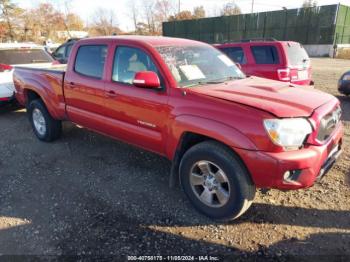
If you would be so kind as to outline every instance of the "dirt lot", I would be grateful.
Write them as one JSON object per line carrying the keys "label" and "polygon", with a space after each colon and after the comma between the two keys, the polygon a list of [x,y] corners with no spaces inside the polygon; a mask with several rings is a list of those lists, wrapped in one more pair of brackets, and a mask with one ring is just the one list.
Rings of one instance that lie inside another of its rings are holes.
{"label": "dirt lot", "polygon": [[350,255],[350,187],[348,182],[350,169],[350,99],[338,94],[336,88],[337,80],[346,69],[350,69],[350,60],[313,59],[314,77],[317,88],[338,96],[342,103],[345,128],[345,140],[344,153],[338,163],[322,182],[307,190],[284,192],[273,190],[264,195],[259,192],[251,209],[238,220],[226,223],[214,222],[196,213],[179,188],[168,189],[169,162],[163,158],[66,123],[63,138],[52,144],[40,143],[32,133],[24,111],[8,108],[0,108],[0,255],[89,255],[102,256],[113,259],[120,258],[124,255],[225,255],[235,259],[237,255],[250,256],[270,256],[301,255],[306,259],[313,259],[313,255],[321,255],[330,260],[336,259],[335,255]]}

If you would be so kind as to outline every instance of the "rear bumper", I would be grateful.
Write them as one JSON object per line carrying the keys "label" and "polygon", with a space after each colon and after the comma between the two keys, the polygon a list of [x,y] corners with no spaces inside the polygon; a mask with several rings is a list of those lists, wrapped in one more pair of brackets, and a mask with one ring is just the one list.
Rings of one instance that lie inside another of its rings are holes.
{"label": "rear bumper", "polygon": [[0,97],[0,104],[5,104],[11,102],[15,100],[15,95],[13,92],[13,95],[8,97],[7,96],[5,97]]}
{"label": "rear bumper", "polygon": [[239,154],[249,171],[256,186],[260,188],[273,188],[285,190],[305,188],[312,186],[315,182],[323,177],[331,168],[341,153],[343,130],[342,124],[340,124],[332,137],[327,143],[321,146],[308,145],[308,146],[300,150],[276,153],[272,153],[259,151],[249,151],[241,149],[234,149]]}
{"label": "rear bumper", "polygon": [[298,81],[299,80],[295,81],[291,81],[292,84],[301,85],[306,86],[304,85],[311,86],[309,85],[313,86],[314,85],[314,81],[313,81],[310,79],[306,80],[302,80]]}

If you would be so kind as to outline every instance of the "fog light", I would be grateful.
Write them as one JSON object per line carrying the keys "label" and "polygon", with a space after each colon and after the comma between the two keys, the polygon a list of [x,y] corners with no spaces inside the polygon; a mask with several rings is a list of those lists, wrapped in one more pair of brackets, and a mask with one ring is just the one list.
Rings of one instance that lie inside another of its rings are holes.
{"label": "fog light", "polygon": [[302,171],[300,170],[288,170],[290,171],[286,171],[283,176],[284,184],[301,185],[298,181],[300,175]]}

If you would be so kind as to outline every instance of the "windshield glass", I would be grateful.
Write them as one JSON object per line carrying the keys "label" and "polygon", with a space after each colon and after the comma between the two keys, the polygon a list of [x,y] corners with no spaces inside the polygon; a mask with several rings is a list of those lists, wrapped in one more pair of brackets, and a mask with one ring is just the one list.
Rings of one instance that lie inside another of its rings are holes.
{"label": "windshield glass", "polygon": [[0,50],[0,63],[4,64],[13,65],[25,64],[46,63],[50,63],[54,61],[52,57],[45,51],[42,49],[12,49],[8,50]]}
{"label": "windshield glass", "polygon": [[286,46],[288,59],[291,66],[297,66],[297,67],[301,66],[308,67],[310,64],[310,60],[308,55],[306,51],[302,45],[297,43],[293,44],[292,43],[288,43]]}
{"label": "windshield glass", "polygon": [[157,48],[158,51],[171,71],[173,76],[178,83],[180,87],[187,87],[199,85],[223,82],[229,80],[245,78],[245,76],[231,60],[225,55],[213,47],[207,46],[162,46]]}

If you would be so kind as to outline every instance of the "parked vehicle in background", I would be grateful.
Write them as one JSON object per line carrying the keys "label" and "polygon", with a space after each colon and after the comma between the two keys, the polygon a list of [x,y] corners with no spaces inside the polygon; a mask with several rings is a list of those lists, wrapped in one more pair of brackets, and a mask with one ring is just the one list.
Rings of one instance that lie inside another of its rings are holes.
{"label": "parked vehicle in background", "polygon": [[62,130],[62,121],[68,120],[85,127],[165,156],[172,161],[171,183],[179,179],[191,203],[201,212],[212,218],[223,219],[237,218],[247,210],[254,199],[256,188],[299,189],[311,186],[328,172],[341,152],[343,131],[339,101],[333,96],[311,88],[295,88],[288,83],[253,77],[246,77],[227,56],[208,44],[190,40],[161,37],[125,36],[121,37],[95,38],[80,40],[74,45],[65,71],[44,69],[15,68],[14,77],[18,101],[26,107],[33,130],[38,139],[48,142],[60,137]]}
{"label": "parked vehicle in background", "polygon": [[338,87],[339,92],[348,96],[349,94],[350,96],[350,71],[349,71],[345,73],[344,73],[340,79],[339,78]]}
{"label": "parked vehicle in background", "polygon": [[305,49],[300,43],[288,41],[279,41],[272,39],[256,39],[254,40],[243,40],[239,42],[220,44],[215,46],[223,52],[236,63],[239,64],[242,70],[245,74],[250,75],[267,78],[280,81],[289,82],[300,85],[308,85],[313,84],[312,79],[312,72],[310,59]]}
{"label": "parked vehicle in background", "polygon": [[46,67],[50,65],[54,62],[54,59],[45,51],[43,47],[34,44],[20,43],[7,43],[5,44],[0,44],[0,102],[6,102],[11,101],[14,97],[15,88],[13,82],[13,69],[15,66],[38,67]]}
{"label": "parked vehicle in background", "polygon": [[73,46],[75,42],[76,42],[80,39],[78,38],[74,38],[67,40],[67,41],[56,49],[52,54],[53,58],[58,61],[62,64],[66,64],[68,61],[69,56],[71,52]]}
{"label": "parked vehicle in background", "polygon": [[46,51],[50,54],[52,54],[60,45],[59,43],[55,43],[53,42],[49,39],[45,41],[44,41],[43,45]]}

